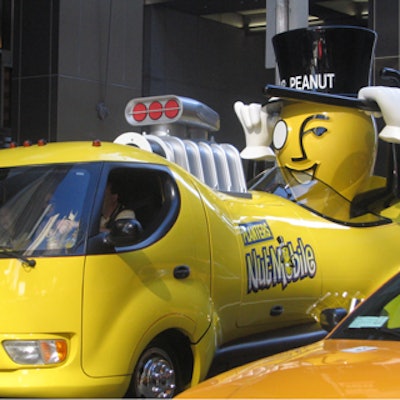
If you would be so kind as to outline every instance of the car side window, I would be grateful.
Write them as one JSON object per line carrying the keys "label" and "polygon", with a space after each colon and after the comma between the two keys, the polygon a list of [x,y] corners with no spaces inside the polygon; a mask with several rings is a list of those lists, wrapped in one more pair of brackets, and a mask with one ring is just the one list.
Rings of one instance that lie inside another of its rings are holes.
{"label": "car side window", "polygon": [[136,219],[136,215],[133,207],[134,205],[130,198],[129,194],[133,192],[135,188],[131,187],[131,180],[126,178],[126,171],[116,169],[111,171],[108,177],[106,187],[104,192],[99,229],[99,230],[103,232],[111,229],[113,223],[118,220],[125,219]]}
{"label": "car side window", "polygon": [[[105,187],[102,193],[101,215],[97,224],[99,233],[109,232],[114,222],[118,220],[136,220],[139,224],[141,233],[138,241],[128,248],[139,248],[147,246],[161,238],[171,227],[175,221],[179,210],[179,194],[176,183],[167,168],[154,166],[125,166],[111,167],[107,175]],[[89,253],[99,253],[101,249],[89,245]]]}

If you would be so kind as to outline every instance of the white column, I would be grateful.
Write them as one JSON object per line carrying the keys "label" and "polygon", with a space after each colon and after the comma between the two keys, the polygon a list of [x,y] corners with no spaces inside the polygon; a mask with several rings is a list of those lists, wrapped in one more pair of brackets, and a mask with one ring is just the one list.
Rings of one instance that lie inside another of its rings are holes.
{"label": "white column", "polygon": [[[265,68],[276,68],[275,56],[272,44],[272,38],[275,34],[290,30],[309,26],[308,25],[309,7],[308,0],[266,0],[266,37]],[[279,77],[277,77],[277,82],[279,82]]]}

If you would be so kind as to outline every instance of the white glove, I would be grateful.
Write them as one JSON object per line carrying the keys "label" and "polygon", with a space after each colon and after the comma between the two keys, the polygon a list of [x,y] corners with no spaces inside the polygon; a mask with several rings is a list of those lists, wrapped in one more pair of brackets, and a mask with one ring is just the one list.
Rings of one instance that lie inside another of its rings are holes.
{"label": "white glove", "polygon": [[264,160],[271,161],[275,161],[275,155],[270,146],[272,141],[272,135],[268,132],[267,125],[267,115],[266,110],[262,108],[261,104],[253,103],[246,105],[243,102],[239,101],[234,103],[234,110],[241,124],[245,134],[246,142],[246,147],[240,154],[243,159]]}
{"label": "white glove", "polygon": [[361,89],[358,94],[359,99],[375,100],[381,111],[381,115],[383,118],[386,125],[379,134],[379,138],[387,142],[394,143],[400,143],[400,88],[377,86],[369,86]]}

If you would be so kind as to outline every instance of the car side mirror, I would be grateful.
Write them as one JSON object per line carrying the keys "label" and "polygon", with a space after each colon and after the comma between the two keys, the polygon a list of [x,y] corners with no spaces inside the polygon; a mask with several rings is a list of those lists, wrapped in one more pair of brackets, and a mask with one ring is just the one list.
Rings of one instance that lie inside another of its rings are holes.
{"label": "car side mirror", "polygon": [[347,314],[347,310],[343,308],[329,308],[323,310],[320,315],[320,324],[322,328],[328,332],[330,332]]}
{"label": "car side mirror", "polygon": [[106,238],[106,242],[111,245],[117,247],[129,246],[134,244],[141,240],[143,232],[143,229],[139,221],[135,219],[118,219],[113,222],[111,226],[110,230]]}

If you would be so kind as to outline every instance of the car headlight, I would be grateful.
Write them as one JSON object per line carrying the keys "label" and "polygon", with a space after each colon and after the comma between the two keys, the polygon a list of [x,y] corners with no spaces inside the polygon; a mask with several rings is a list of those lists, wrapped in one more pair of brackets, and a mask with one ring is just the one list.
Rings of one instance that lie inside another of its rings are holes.
{"label": "car headlight", "polygon": [[3,345],[8,355],[15,363],[32,365],[55,364],[63,362],[66,358],[67,354],[67,344],[65,340],[61,339],[54,339],[50,340],[9,340],[3,341]]}

